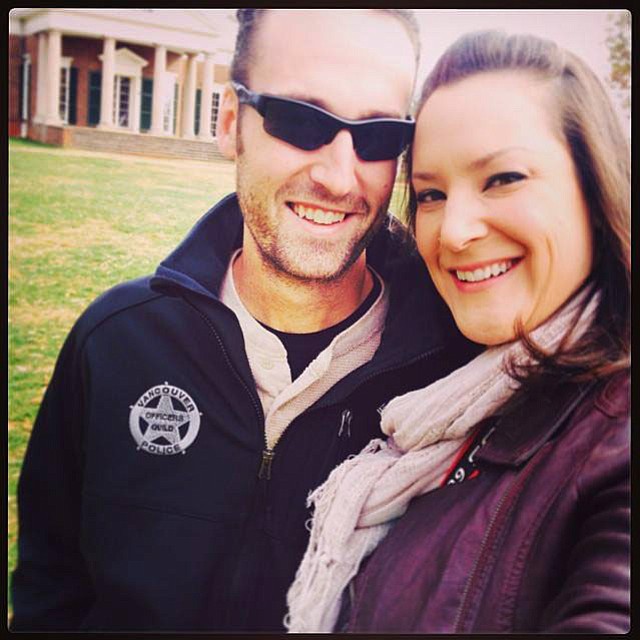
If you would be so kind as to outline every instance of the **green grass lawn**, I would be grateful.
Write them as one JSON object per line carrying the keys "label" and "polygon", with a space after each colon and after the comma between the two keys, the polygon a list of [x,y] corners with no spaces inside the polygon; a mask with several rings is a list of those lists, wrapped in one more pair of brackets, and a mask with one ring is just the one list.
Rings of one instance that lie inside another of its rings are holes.
{"label": "green grass lawn", "polygon": [[234,189],[234,164],[224,162],[212,164],[96,154],[57,148],[10,139],[9,150],[9,505],[8,570],[12,572],[16,559],[16,484],[27,441],[37,410],[63,340],[76,318],[97,295],[119,282],[152,272],[206,210],[223,196]]}
{"label": "green grass lawn", "polygon": [[[58,352],[75,319],[97,295],[119,282],[152,272],[206,210],[234,188],[235,165],[225,162],[201,163],[98,154],[57,148],[19,140],[9,140],[9,504],[8,571],[13,571],[16,559],[16,483],[29,434],[41,399],[52,372]],[[396,192],[391,210],[397,210],[400,196]]]}

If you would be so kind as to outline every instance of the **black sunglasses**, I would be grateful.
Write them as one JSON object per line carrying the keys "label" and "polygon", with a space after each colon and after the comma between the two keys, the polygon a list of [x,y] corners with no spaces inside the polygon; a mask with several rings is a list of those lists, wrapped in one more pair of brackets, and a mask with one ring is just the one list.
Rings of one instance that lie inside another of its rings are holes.
{"label": "black sunglasses", "polygon": [[390,118],[377,118],[358,120],[343,119],[321,108],[303,101],[266,94],[257,94],[239,83],[231,82],[240,103],[251,105],[263,118],[264,130],[271,135],[303,150],[315,150],[331,142],[340,130],[347,129],[351,134],[355,150],[359,158],[365,161],[377,161],[396,159],[408,145],[413,135],[415,123],[409,116],[406,120]]}

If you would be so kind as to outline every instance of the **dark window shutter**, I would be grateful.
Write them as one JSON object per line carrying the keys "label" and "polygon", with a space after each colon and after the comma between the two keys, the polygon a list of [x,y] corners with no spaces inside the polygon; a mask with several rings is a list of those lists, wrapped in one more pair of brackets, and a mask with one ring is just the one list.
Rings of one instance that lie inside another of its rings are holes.
{"label": "dark window shutter", "polygon": [[142,78],[141,110],[140,117],[140,131],[147,131],[151,128],[152,116],[153,83],[153,79],[149,78]]}
{"label": "dark window shutter", "polygon": [[98,124],[100,120],[101,98],[101,71],[89,71],[89,78],[88,105],[88,113],[87,126],[94,126]]}
{"label": "dark window shutter", "polygon": [[214,91],[212,94],[212,100],[211,123],[211,135],[215,138],[217,133],[216,130],[219,108],[220,97],[220,93]]}
{"label": "dark window shutter", "polygon": [[[31,118],[31,79],[33,66],[29,63],[28,70],[28,75],[26,81],[26,87],[24,87],[26,94],[26,111],[25,118],[28,122]],[[20,104],[22,105],[22,100]]]}
{"label": "dark window shutter", "polygon": [[70,68],[69,89],[69,100],[68,123],[74,126],[77,122],[77,92],[78,70],[75,66]]}
{"label": "dark window shutter", "polygon": [[19,81],[18,85],[19,89],[18,98],[17,104],[15,110],[11,108],[9,118],[12,119],[22,120],[22,111],[23,97],[26,87],[24,87],[24,70],[25,64],[21,63],[19,67]]}
{"label": "dark window shutter", "polygon": [[196,89],[195,102],[194,127],[194,131],[197,136],[200,130],[200,109],[202,97],[202,89]]}
{"label": "dark window shutter", "polygon": [[172,133],[175,134],[177,129],[176,130],[177,118],[178,103],[179,95],[179,88],[178,83],[174,83],[174,103],[173,116],[173,120],[172,127],[173,125]]}

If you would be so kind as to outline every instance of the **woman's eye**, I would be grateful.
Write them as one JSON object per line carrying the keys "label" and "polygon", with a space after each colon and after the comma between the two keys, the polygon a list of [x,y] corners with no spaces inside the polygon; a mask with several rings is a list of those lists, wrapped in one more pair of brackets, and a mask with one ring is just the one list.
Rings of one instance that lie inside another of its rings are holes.
{"label": "woman's eye", "polygon": [[445,194],[439,190],[431,189],[427,189],[429,190],[424,190],[417,193],[417,203],[422,204],[432,203],[436,201],[445,200],[446,198]]}
{"label": "woman's eye", "polygon": [[485,185],[484,190],[489,189],[493,187],[497,187],[507,185],[524,179],[527,177],[523,174],[518,172],[504,172],[492,176],[488,179]]}

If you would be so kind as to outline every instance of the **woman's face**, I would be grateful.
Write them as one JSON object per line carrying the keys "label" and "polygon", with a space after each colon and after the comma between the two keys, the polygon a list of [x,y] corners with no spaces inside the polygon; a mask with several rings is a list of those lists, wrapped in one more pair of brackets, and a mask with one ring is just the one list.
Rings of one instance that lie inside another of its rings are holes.
{"label": "woman's face", "polygon": [[591,232],[588,211],[568,147],[554,127],[555,110],[549,84],[526,72],[485,72],[436,90],[423,107],[418,118],[412,161],[412,181],[417,197],[416,233],[418,248],[440,293],[449,306],[462,333],[475,342],[492,346],[515,339],[515,321],[521,319],[528,330],[535,328],[558,309],[584,283],[592,266]]}

